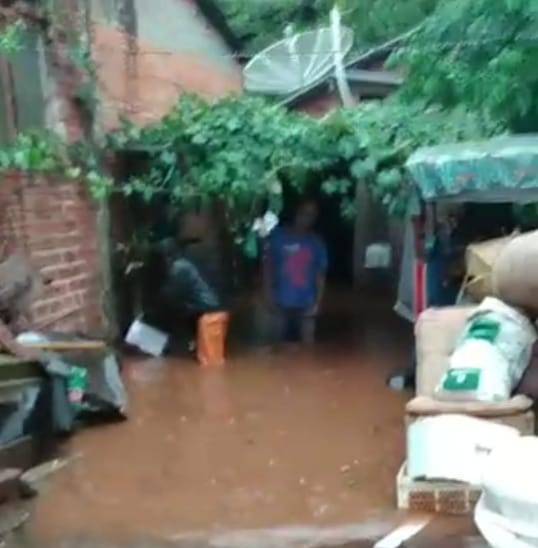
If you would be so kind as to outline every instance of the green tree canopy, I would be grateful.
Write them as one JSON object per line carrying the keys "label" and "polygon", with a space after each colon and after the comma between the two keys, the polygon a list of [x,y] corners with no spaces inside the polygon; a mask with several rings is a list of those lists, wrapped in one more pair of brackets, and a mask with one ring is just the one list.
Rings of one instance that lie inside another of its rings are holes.
{"label": "green tree canopy", "polygon": [[407,72],[406,84],[403,91],[403,98],[408,101],[423,100],[450,108],[461,104],[479,113],[485,113],[505,124],[514,131],[538,130],[538,2],[534,0],[446,0],[439,5],[420,30],[394,58],[394,62],[402,66]]}
{"label": "green tree canopy", "polygon": [[[328,23],[330,12],[335,3],[333,0],[217,0],[232,29],[242,41],[246,53],[251,54],[257,52],[283,37],[285,27],[291,23],[296,30],[308,29]],[[432,12],[439,0],[342,0],[338,2],[343,15],[343,22],[355,31],[356,49],[364,49],[374,44],[380,43],[394,37],[416,25]]]}
{"label": "green tree canopy", "polygon": [[26,27],[22,20],[18,20],[4,26],[0,31],[0,55],[8,56],[23,50],[24,34]]}
{"label": "green tree canopy", "polygon": [[475,116],[462,107],[447,112],[437,107],[428,107],[422,103],[402,104],[396,99],[384,102],[365,103],[354,109],[338,110],[323,120],[292,112],[263,99],[243,96],[227,98],[210,104],[195,96],[183,96],[171,114],[155,125],[142,129],[129,124],[109,138],[109,145],[116,150],[145,150],[152,156],[147,171],[122,183],[115,189],[126,194],[138,194],[148,201],[162,194],[180,206],[207,200],[217,200],[226,205],[231,225],[240,235],[250,225],[254,217],[266,207],[279,211],[283,184],[289,184],[303,192],[314,180],[325,193],[340,197],[343,214],[352,216],[356,181],[366,181],[374,194],[393,214],[404,213],[410,188],[404,172],[404,164],[410,153],[420,146],[476,138],[499,131],[487,118]]}

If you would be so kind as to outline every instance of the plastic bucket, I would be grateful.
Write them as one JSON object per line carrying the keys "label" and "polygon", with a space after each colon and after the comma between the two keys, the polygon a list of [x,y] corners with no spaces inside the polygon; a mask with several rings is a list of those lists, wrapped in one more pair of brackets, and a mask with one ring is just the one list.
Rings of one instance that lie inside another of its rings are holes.
{"label": "plastic bucket", "polygon": [[229,314],[225,312],[203,314],[198,320],[197,339],[197,357],[199,362],[202,367],[221,367],[225,364],[226,346],[226,340],[228,331],[229,319]]}

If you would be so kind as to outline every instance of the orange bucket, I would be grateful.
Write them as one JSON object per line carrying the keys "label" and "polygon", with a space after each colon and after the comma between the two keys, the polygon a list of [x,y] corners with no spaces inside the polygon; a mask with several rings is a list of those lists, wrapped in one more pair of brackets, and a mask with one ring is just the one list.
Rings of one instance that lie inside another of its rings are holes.
{"label": "orange bucket", "polygon": [[197,357],[199,362],[202,367],[222,367],[225,363],[226,343],[229,321],[229,314],[225,312],[203,314],[198,320],[197,337]]}

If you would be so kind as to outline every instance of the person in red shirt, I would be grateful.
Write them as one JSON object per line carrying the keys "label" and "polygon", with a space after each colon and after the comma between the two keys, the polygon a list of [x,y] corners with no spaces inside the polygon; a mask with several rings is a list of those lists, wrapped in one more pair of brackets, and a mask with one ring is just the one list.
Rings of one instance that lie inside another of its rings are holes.
{"label": "person in red shirt", "polygon": [[281,338],[287,342],[313,343],[315,334],[316,320],[323,295],[328,261],[326,247],[323,241],[313,230],[319,213],[317,204],[312,201],[305,201],[298,208],[293,223],[289,226],[276,228],[270,237],[266,251],[264,270],[265,285],[268,299],[279,320]]}

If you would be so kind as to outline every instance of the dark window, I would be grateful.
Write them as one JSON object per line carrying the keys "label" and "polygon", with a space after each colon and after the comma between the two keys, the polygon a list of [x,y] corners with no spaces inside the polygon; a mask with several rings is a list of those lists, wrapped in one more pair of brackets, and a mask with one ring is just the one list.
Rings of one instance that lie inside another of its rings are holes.
{"label": "dark window", "polygon": [[0,143],[4,144],[14,138],[17,132],[40,128],[44,127],[45,111],[45,96],[43,88],[41,57],[42,53],[39,35],[37,31],[28,31],[25,36],[24,48],[19,52],[7,58],[0,59]]}
{"label": "dark window", "polygon": [[12,68],[17,121],[17,130],[24,131],[44,127],[44,96],[42,83],[41,54],[39,35],[35,32],[26,34],[25,46],[23,50],[13,56],[10,61]]}
{"label": "dark window", "polygon": [[4,84],[4,80],[3,76],[6,72],[6,65],[4,64],[0,71],[0,78],[1,82],[0,89],[0,145],[4,145],[8,143],[12,136],[9,120],[10,117],[8,111],[8,96],[6,87]]}

